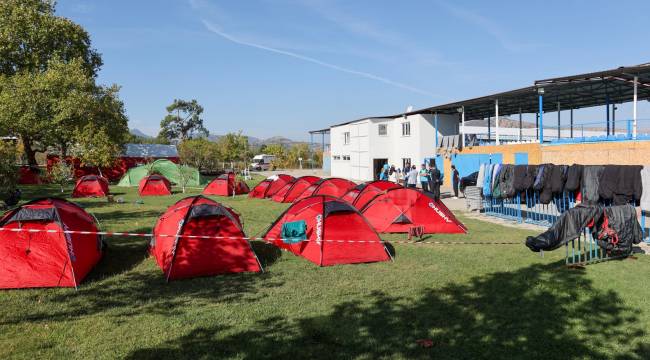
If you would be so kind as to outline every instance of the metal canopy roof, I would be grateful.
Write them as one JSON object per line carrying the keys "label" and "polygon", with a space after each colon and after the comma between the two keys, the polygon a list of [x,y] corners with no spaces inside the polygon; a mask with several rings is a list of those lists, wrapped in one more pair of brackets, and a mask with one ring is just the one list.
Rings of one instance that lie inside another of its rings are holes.
{"label": "metal canopy roof", "polygon": [[544,101],[543,108],[544,112],[557,111],[558,101],[562,109],[576,109],[632,101],[634,76],[638,76],[638,100],[650,100],[650,63],[644,64],[591,73],[535,81],[534,85],[514,90],[422,109],[394,116],[396,117],[407,115],[427,113],[457,114],[460,107],[465,107],[466,119],[482,118],[489,115],[494,116],[495,108],[495,100],[499,100],[499,114],[504,116],[520,113],[536,113],[539,109],[538,89],[544,89]]}
{"label": "metal canopy roof", "polygon": [[[438,113],[443,114],[459,114],[459,108],[464,106],[467,120],[484,118],[495,115],[495,100],[499,100],[499,116],[506,116],[520,113],[536,113],[539,109],[538,89],[543,88],[544,92],[543,111],[548,112],[557,111],[558,101],[562,110],[599,106],[609,104],[629,102],[633,99],[634,75],[638,78],[637,96],[639,101],[644,100],[650,100],[650,62],[638,65],[623,67],[609,70],[535,81],[533,85],[513,90],[426,108],[404,113],[386,116],[367,117],[334,125],[332,127],[344,125],[368,119],[381,118],[396,118],[409,115]],[[309,133],[321,133],[327,129],[321,129]]]}

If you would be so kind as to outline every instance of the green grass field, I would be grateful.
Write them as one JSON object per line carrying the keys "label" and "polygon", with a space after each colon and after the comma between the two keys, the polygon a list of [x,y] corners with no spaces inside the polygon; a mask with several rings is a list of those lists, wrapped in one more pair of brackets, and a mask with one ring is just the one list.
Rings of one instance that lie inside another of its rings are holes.
{"label": "green grass field", "polygon": [[[293,359],[310,358],[531,359],[641,359],[650,357],[650,258],[642,255],[635,260],[612,261],[577,270],[564,269],[564,250],[544,254],[544,258],[529,251],[522,243],[531,232],[460,217],[471,231],[468,235],[434,235],[428,239],[461,242],[521,241],[521,245],[419,245],[395,244],[395,262],[320,268],[305,260],[261,243],[253,244],[266,270],[264,274],[242,274],[203,278],[166,283],[161,271],[147,254],[147,238],[108,238],[109,247],[104,259],[78,289],[47,289],[0,291],[0,359],[9,358],[148,358]],[[136,204],[137,190],[112,187],[112,191],[127,201],[123,204],[108,204],[104,199],[83,199],[76,201],[99,219],[104,230],[147,232],[166,207],[186,195],[144,198],[144,204]],[[241,196],[234,198],[214,198],[241,213],[248,236],[259,235],[288,205]],[[53,186],[24,187],[26,198],[60,194]],[[419,339],[432,339],[432,347],[418,346]],[[406,235],[390,235],[385,240],[404,240]]]}

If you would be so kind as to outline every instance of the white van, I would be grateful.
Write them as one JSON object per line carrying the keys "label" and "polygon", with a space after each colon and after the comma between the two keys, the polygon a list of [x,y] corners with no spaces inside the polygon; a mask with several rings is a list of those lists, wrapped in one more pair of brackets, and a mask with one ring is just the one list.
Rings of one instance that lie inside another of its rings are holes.
{"label": "white van", "polygon": [[252,162],[250,165],[251,170],[262,171],[269,170],[271,163],[271,162],[275,160],[275,156],[273,155],[260,154],[253,157]]}

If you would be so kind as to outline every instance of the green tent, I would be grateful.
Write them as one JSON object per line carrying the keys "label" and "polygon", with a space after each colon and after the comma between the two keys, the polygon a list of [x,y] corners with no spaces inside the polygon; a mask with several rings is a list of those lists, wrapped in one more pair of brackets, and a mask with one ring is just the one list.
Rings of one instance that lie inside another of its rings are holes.
{"label": "green tent", "polygon": [[171,161],[164,159],[158,159],[152,163],[136,167],[129,169],[116,186],[122,186],[126,187],[139,185],[140,180],[150,173],[156,173],[164,176],[171,182],[176,185],[180,185],[180,172],[181,166],[185,172],[186,171],[189,176],[186,186],[195,187],[206,185],[207,180],[202,177],[197,169],[188,166],[184,166],[176,164]]}

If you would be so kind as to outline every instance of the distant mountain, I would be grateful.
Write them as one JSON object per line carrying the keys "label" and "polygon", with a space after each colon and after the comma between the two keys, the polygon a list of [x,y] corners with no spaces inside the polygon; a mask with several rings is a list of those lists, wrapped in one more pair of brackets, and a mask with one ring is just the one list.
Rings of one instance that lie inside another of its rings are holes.
{"label": "distant mountain", "polygon": [[[304,143],[304,141],[296,141],[280,136],[275,136],[265,139],[261,139],[256,137],[248,136],[247,135],[248,139],[249,145],[254,146],[258,146],[274,144],[279,144],[285,146],[290,146],[294,144]],[[223,135],[210,134],[208,137],[208,140],[213,141],[218,141]]]}
{"label": "distant mountain", "polygon": [[130,129],[130,133],[135,136],[143,138],[153,138],[153,136],[148,135],[139,130],[134,128],[135,129]]}

